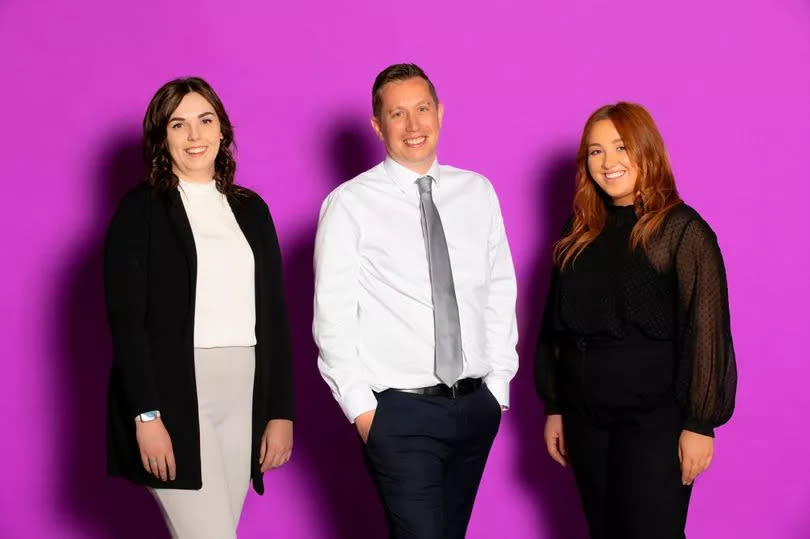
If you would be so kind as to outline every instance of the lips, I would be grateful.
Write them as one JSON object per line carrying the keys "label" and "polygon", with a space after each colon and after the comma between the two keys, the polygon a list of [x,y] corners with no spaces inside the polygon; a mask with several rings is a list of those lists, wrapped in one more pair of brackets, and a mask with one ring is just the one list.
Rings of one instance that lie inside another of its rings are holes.
{"label": "lips", "polygon": [[185,151],[188,154],[193,157],[196,157],[201,155],[205,153],[207,149],[207,146],[198,146],[196,147],[186,148]]}
{"label": "lips", "polygon": [[403,140],[405,144],[410,147],[418,147],[424,144],[427,138],[426,136],[416,137]]}

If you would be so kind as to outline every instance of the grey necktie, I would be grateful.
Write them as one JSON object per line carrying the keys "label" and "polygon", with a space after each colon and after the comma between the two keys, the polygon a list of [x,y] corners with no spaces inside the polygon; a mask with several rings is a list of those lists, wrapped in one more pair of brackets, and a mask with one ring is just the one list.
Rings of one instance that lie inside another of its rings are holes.
{"label": "grey necktie", "polygon": [[446,239],[439,214],[432,197],[432,176],[424,176],[417,179],[420,196],[421,223],[428,259],[434,313],[435,353],[435,373],[442,382],[449,386],[453,385],[460,377],[462,370],[462,353],[459,314]]}

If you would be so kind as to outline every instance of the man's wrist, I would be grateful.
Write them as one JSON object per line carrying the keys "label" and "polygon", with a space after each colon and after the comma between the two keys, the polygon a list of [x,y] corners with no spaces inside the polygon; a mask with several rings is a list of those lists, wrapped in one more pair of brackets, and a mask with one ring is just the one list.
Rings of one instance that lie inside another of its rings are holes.
{"label": "man's wrist", "polygon": [[353,423],[356,418],[360,415],[376,408],[377,404],[377,400],[373,392],[369,386],[356,387],[351,390],[345,392],[343,400],[339,401],[342,408],[347,419]]}

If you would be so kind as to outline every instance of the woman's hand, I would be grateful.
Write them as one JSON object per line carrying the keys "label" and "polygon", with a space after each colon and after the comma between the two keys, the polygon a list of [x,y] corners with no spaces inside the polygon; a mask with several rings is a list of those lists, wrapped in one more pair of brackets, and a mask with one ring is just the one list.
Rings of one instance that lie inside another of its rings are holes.
{"label": "woman's hand", "polygon": [[567,465],[567,456],[565,443],[564,439],[562,418],[561,414],[547,415],[544,431],[544,438],[549,455],[557,462],[564,467]]}
{"label": "woman's hand", "polygon": [[679,459],[681,464],[682,478],[683,485],[691,485],[697,476],[708,468],[711,462],[713,455],[713,438],[687,430],[682,430],[679,441]]}
{"label": "woman's hand", "polygon": [[163,481],[174,480],[176,476],[176,467],[171,439],[161,419],[145,422],[136,421],[136,437],[143,465],[146,471]]}
{"label": "woman's hand", "polygon": [[286,419],[275,419],[268,421],[260,443],[260,464],[262,473],[270,469],[278,468],[290,460],[293,444],[293,422]]}

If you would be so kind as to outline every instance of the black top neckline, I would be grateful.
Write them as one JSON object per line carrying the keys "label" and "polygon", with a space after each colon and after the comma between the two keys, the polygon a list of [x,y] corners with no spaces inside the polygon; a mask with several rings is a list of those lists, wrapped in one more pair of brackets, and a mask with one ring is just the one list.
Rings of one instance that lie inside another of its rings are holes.
{"label": "black top neckline", "polygon": [[612,205],[607,205],[607,228],[611,228],[613,226],[633,225],[637,220],[637,218],[634,205],[620,206]]}
{"label": "black top neckline", "polygon": [[609,204],[606,205],[608,212],[620,214],[635,214],[635,204],[625,205],[619,205]]}

